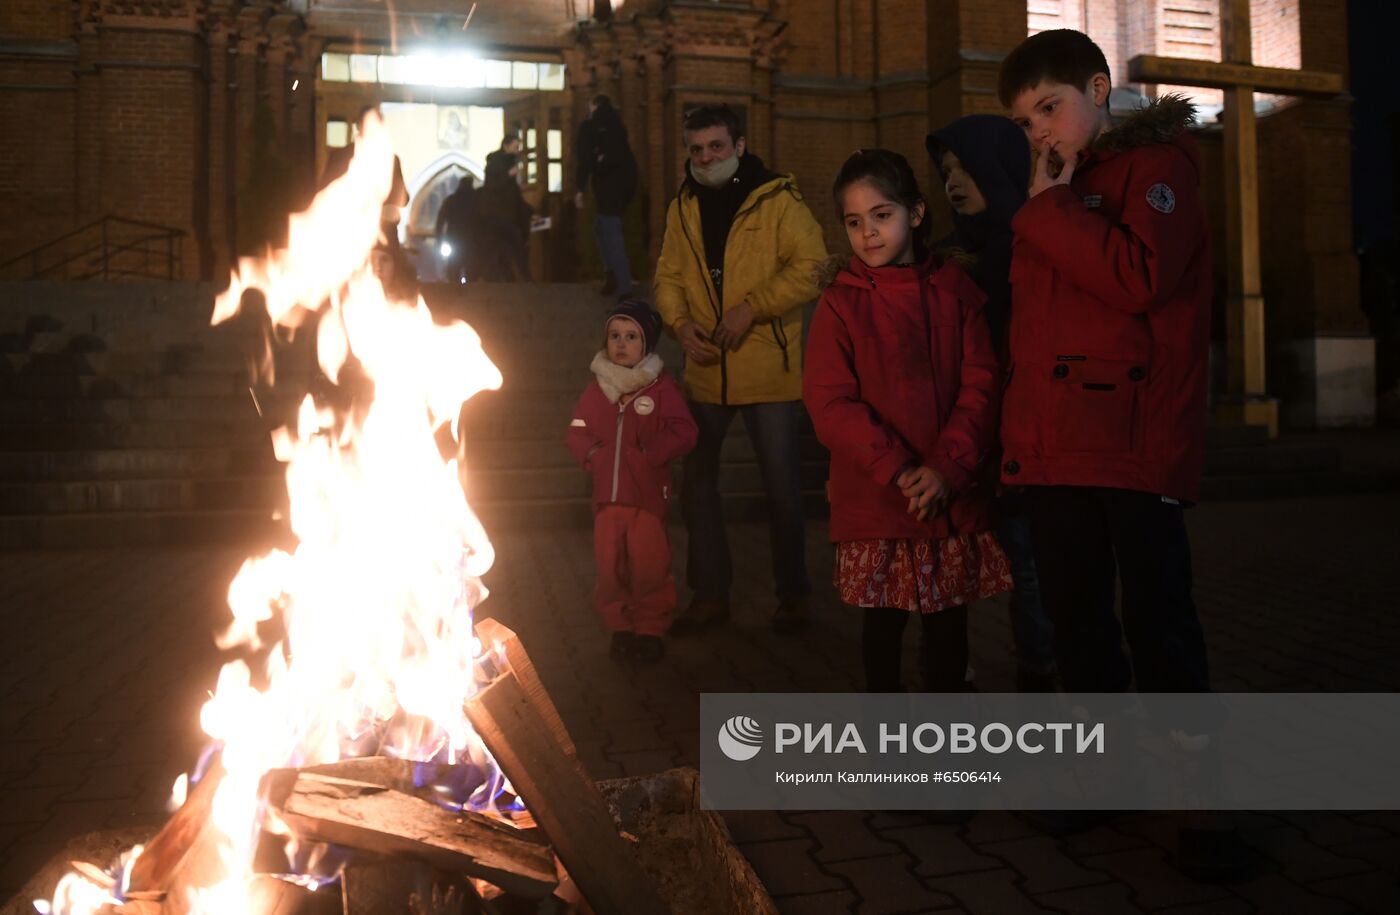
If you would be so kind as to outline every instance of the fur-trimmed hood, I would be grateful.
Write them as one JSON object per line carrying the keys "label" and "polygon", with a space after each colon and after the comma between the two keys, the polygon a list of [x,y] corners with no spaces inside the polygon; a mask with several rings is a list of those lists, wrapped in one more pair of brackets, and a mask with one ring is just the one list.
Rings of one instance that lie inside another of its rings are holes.
{"label": "fur-trimmed hood", "polygon": [[1196,105],[1184,96],[1179,94],[1168,94],[1153,101],[1148,105],[1128,116],[1099,136],[1089,147],[1091,153],[1115,153],[1150,144],[1174,142],[1194,126],[1196,118]]}

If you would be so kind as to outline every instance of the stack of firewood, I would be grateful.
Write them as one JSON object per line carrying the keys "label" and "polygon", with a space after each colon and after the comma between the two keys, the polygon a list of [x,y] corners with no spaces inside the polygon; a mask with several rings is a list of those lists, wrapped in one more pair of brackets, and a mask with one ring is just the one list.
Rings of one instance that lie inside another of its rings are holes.
{"label": "stack of firewood", "polygon": [[[624,834],[578,760],[575,747],[517,636],[491,619],[476,624],[492,681],[468,701],[465,713],[526,809],[512,804],[490,812],[476,812],[441,802],[430,786],[443,781],[419,763],[382,757],[353,758],[334,764],[269,772],[263,784],[269,815],[281,824],[264,842],[285,871],[285,856],[277,846],[288,838],[331,846],[346,857],[337,894],[332,886],[316,890],[269,875],[253,880],[254,915],[383,915],[402,912],[417,915],[502,915],[579,912],[595,915],[660,915],[669,911]],[[217,882],[224,866],[218,859],[218,837],[208,818],[214,794],[223,772],[216,760],[131,867],[121,905],[108,908],[113,915],[182,915],[195,909],[195,893]],[[90,864],[74,864],[90,880],[111,885],[114,879]]]}

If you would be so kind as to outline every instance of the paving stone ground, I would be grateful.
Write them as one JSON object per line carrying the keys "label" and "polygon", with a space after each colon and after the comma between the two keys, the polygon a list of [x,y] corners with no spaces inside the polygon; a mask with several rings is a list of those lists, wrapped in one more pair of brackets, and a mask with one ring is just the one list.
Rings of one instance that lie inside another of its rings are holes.
{"label": "paving stone ground", "polygon": [[[159,822],[171,782],[199,752],[198,708],[221,663],[211,635],[223,625],[225,590],[244,555],[230,548],[11,553],[0,557],[0,897],[7,898],[67,840],[88,830]],[[894,813],[751,812],[727,815],[733,836],[785,913],[1040,912],[1302,913],[1400,911],[1400,816],[1389,813],[1250,814],[1241,821],[1255,861],[1251,877],[1228,887],[1195,883],[1170,867],[1172,828],[1163,816],[1126,816],[1071,838],[1052,839],[1011,813],[983,813],[963,826],[935,825],[920,816]],[[607,639],[589,604],[593,575],[589,535],[582,531],[515,532],[497,536],[498,562],[487,579],[493,594],[481,609],[520,632],[594,776],[602,778],[698,764],[698,694],[707,691],[855,690],[859,684],[857,617],[834,602],[824,525],[811,525],[808,554],[817,588],[814,627],[795,638],[771,634],[766,529],[746,523],[732,532],[738,573],[733,620],[723,631],[669,643],[668,661],[647,669],[620,668],[606,659]],[[1400,548],[1400,494],[1205,505],[1190,513],[1199,600],[1209,642],[1215,683],[1222,690],[1395,690],[1400,683],[1400,599],[1392,577]],[[1004,603],[993,601],[975,608],[972,633],[977,684],[989,692],[1011,689],[1010,636]]]}

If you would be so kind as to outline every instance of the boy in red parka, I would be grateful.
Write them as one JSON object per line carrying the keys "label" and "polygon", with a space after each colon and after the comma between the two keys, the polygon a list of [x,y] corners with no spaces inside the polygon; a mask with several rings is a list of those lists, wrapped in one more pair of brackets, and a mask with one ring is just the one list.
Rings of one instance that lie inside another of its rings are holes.
{"label": "boy in red parka", "polygon": [[[1059,671],[1067,692],[1102,693],[1125,690],[1134,679],[1141,693],[1209,693],[1206,647],[1193,599],[1190,554],[1182,507],[1198,499],[1204,436],[1212,274],[1197,147],[1188,133],[1195,108],[1181,97],[1166,96],[1114,125],[1109,118],[1110,73],[1103,53],[1087,36],[1072,30],[1051,30],[1026,39],[1002,62],[998,87],[1001,100],[1028,136],[1035,156],[1029,199],[1013,218],[1011,364],[1002,417],[1002,480],[1006,486],[1024,487],[1043,601],[1054,623]],[[1143,699],[1162,728],[1196,736],[1215,728],[1219,708],[1178,721],[1171,706]],[[1223,866],[1226,845],[1212,840],[1196,858],[1208,869]],[[1115,614],[1115,578],[1122,588],[1122,625]],[[1121,649],[1125,634],[1132,664]]]}
{"label": "boy in red parka", "polygon": [[616,660],[658,661],[665,653],[661,636],[669,629],[671,612],[677,600],[664,517],[671,488],[669,463],[692,450],[699,432],[678,386],[663,370],[662,359],[653,351],[661,330],[659,317],[644,300],[624,299],[607,315],[605,348],[596,354],[590,367],[596,377],[579,397],[565,441],[576,461],[592,475],[595,518],[595,555],[598,573],[595,602],[612,635],[610,654]]}
{"label": "boy in red parka", "polygon": [[[1206,370],[1212,278],[1196,145],[1187,132],[1195,114],[1190,103],[1170,95],[1112,127],[1108,109],[1110,78],[1103,53],[1087,36],[1071,30],[1053,30],[1028,38],[1002,63],[999,94],[1029,138],[1035,154],[1030,198],[1013,219],[1011,369],[1002,414],[1003,483],[1025,488],[1045,602],[1055,623],[1061,674],[1068,692],[1107,692],[1125,689],[1134,675],[1142,692],[1208,691],[1205,648],[1191,593],[1189,550],[1181,505],[1198,499],[1206,405]],[[1114,609],[1115,567],[1124,592],[1123,623],[1134,665],[1123,657]]]}

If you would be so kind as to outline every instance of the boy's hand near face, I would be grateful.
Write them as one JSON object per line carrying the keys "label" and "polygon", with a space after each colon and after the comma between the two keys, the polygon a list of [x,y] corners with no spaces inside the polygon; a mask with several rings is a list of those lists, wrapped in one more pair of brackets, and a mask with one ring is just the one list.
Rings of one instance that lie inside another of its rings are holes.
{"label": "boy's hand near face", "polygon": [[[1028,196],[1033,197],[1051,187],[1070,184],[1078,154],[1062,157],[1056,148],[1043,152],[1033,148],[1032,180]],[[1058,174],[1054,173],[1058,167]]]}
{"label": "boy's hand near face", "polygon": [[904,496],[909,499],[908,512],[915,515],[916,519],[922,521],[942,511],[950,495],[946,481],[936,470],[926,465],[907,469],[900,473],[895,481]]}

